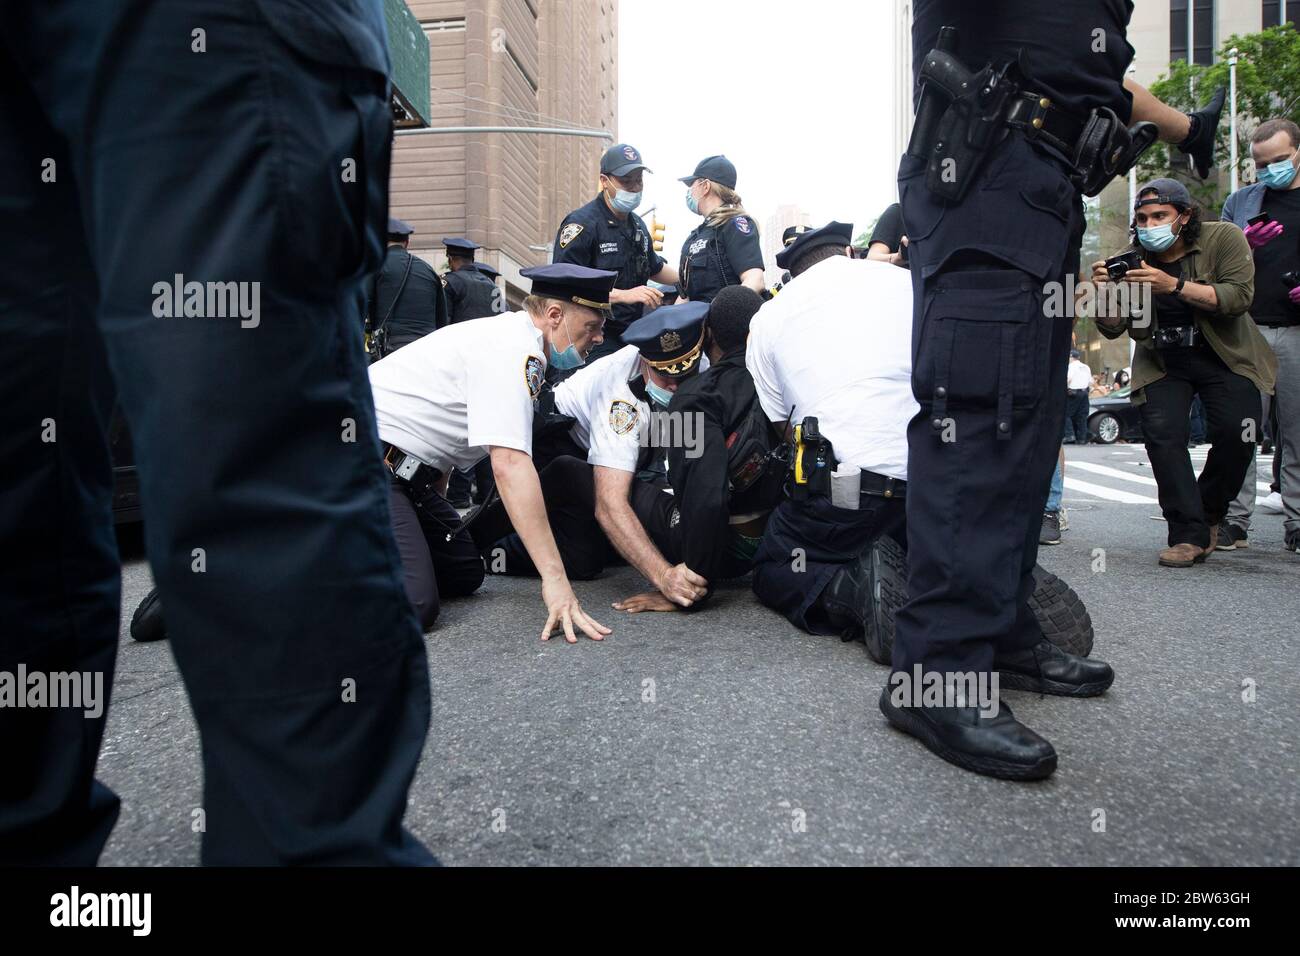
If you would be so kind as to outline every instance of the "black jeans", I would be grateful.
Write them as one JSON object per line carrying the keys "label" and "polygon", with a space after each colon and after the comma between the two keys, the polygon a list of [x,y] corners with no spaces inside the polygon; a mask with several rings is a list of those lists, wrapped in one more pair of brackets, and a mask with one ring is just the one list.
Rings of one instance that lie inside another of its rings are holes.
{"label": "black jeans", "polygon": [[[1208,345],[1161,351],[1167,375],[1142,389],[1146,401],[1139,406],[1146,447],[1158,488],[1159,501],[1168,525],[1168,544],[1190,543],[1204,548],[1212,545],[1208,529],[1222,520],[1230,503],[1241,488],[1261,426],[1262,404],[1259,390],[1248,379],[1229,370]],[[1212,445],[1199,481],[1195,474],[1187,448],[1190,433],[1189,414],[1193,395],[1199,395],[1205,408],[1207,441]]]}
{"label": "black jeans", "polygon": [[1066,422],[1063,436],[1065,440],[1072,440],[1080,444],[1086,444],[1088,440],[1088,420],[1090,409],[1090,403],[1087,389],[1068,392],[1066,402]]}

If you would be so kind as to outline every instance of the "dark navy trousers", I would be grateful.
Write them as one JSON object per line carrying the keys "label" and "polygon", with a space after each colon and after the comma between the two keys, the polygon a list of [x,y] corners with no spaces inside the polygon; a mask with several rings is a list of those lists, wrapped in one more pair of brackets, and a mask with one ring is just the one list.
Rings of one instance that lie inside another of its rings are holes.
{"label": "dark navy trousers", "polygon": [[[913,391],[921,410],[909,425],[907,512],[909,568],[908,602],[897,615],[893,664],[897,670],[988,671],[997,651],[1034,645],[1042,635],[1028,607],[1039,527],[1062,434],[1071,318],[1050,315],[1049,285],[1076,271],[1084,222],[1081,201],[1060,159],[1011,132],[992,152],[981,174],[960,203],[948,205],[925,188],[925,162],[904,155],[898,176],[914,290]],[[1072,300],[1068,283],[1054,300]]]}
{"label": "dark navy trousers", "polygon": [[[151,566],[166,608],[171,645],[201,733],[204,775],[202,859],[209,864],[423,863],[433,858],[401,825],[408,792],[426,735],[431,705],[422,637],[403,589],[360,334],[360,283],[381,261],[391,140],[386,43],[379,0],[48,0],[0,5],[0,407],[0,527],[7,556],[0,592],[0,671],[101,672],[111,686],[119,627],[119,569],[111,516],[111,470],[105,430],[116,391],[133,437]],[[92,777],[105,722],[69,709],[0,710],[0,858],[5,862],[95,864],[117,816],[118,799]],[[175,820],[188,834],[198,817]]]}

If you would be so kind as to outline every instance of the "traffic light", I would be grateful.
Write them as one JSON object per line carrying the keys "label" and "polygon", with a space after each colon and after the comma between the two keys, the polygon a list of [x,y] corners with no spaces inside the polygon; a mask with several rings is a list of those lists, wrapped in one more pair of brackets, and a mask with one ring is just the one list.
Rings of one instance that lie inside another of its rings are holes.
{"label": "traffic light", "polygon": [[652,219],[651,229],[653,249],[657,252],[662,252],[664,248],[665,229],[665,225],[659,222],[656,215]]}

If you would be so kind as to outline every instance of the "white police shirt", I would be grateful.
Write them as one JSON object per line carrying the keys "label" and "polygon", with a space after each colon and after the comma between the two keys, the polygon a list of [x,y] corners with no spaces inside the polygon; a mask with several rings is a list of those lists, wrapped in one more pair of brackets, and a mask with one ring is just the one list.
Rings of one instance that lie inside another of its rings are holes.
{"label": "white police shirt", "polygon": [[587,449],[589,464],[635,473],[643,441],[648,432],[651,409],[648,403],[636,397],[628,384],[640,374],[640,352],[636,345],[629,345],[579,370],[555,388],[556,411],[576,419],[570,435],[578,445]]}
{"label": "white police shirt", "polygon": [[487,454],[488,445],[516,449],[531,455],[533,413],[546,369],[544,339],[525,310],[446,326],[403,347],[369,367],[380,439],[444,472],[453,467],[468,468]]}
{"label": "white police shirt", "polygon": [[838,256],[820,262],[787,284],[775,298],[764,304],[752,320],[745,359],[764,411],[771,421],[785,423],[794,407],[794,423],[811,416],[818,418],[820,431],[831,441],[836,457],[842,462],[889,477],[907,479],[907,425],[919,409],[911,391],[911,365],[913,293],[909,271],[887,263]]}

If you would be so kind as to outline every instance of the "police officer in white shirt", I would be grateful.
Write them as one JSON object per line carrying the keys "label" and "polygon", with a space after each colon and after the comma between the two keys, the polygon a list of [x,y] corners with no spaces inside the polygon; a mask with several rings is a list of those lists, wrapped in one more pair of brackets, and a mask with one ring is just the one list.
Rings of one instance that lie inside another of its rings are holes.
{"label": "police officer in white shirt", "polygon": [[560,627],[571,644],[576,641],[575,628],[597,641],[611,631],[584,613],[566,575],[548,520],[538,475],[531,459],[533,413],[548,364],[558,368],[576,368],[600,341],[616,273],[571,265],[549,265],[521,271],[533,284],[524,310],[449,326],[419,339],[369,368],[384,459],[393,476],[390,500],[394,529],[401,551],[408,594],[424,616],[429,600],[435,601],[447,567],[461,589],[474,578],[467,570],[473,545],[441,493],[452,467],[469,468],[486,455],[490,456],[497,488],[530,557],[542,576],[542,595],[548,612],[543,641]]}
{"label": "police officer in white shirt", "polygon": [[[579,457],[561,455],[541,468],[541,482],[550,520],[568,575],[574,579],[592,579],[620,555],[680,607],[689,607],[706,594],[708,582],[681,562],[664,557],[673,546],[671,522],[672,498],[661,483],[634,479],[664,442],[693,438],[662,416],[679,384],[708,366],[703,354],[706,302],[664,306],[631,323],[623,338],[633,343],[567,378],[554,389],[555,411],[571,419],[570,438]],[[483,543],[491,571],[527,575],[535,572],[502,509],[495,508],[475,525],[475,537]]]}
{"label": "police officer in white shirt", "polygon": [[778,267],[790,269],[792,281],[752,319],[745,361],[767,418],[783,427],[813,417],[831,445],[841,471],[855,475],[832,481],[858,487],[836,506],[824,493],[783,501],[772,514],[757,555],[753,587],[760,600],[806,631],[867,639],[873,658],[885,652],[873,643],[882,629],[872,626],[874,575],[890,571],[894,591],[906,586],[899,568],[879,568],[871,559],[871,544],[883,534],[905,541],[905,503],[908,422],[917,410],[910,383],[912,290],[907,272],[883,262],[850,259],[851,225],[835,223],[801,235],[777,256]]}
{"label": "police officer in white shirt", "polygon": [[1072,350],[1067,376],[1066,429],[1064,443],[1086,444],[1088,440],[1088,418],[1090,410],[1089,390],[1092,384],[1092,373],[1090,367],[1081,360],[1081,353],[1077,350]]}

